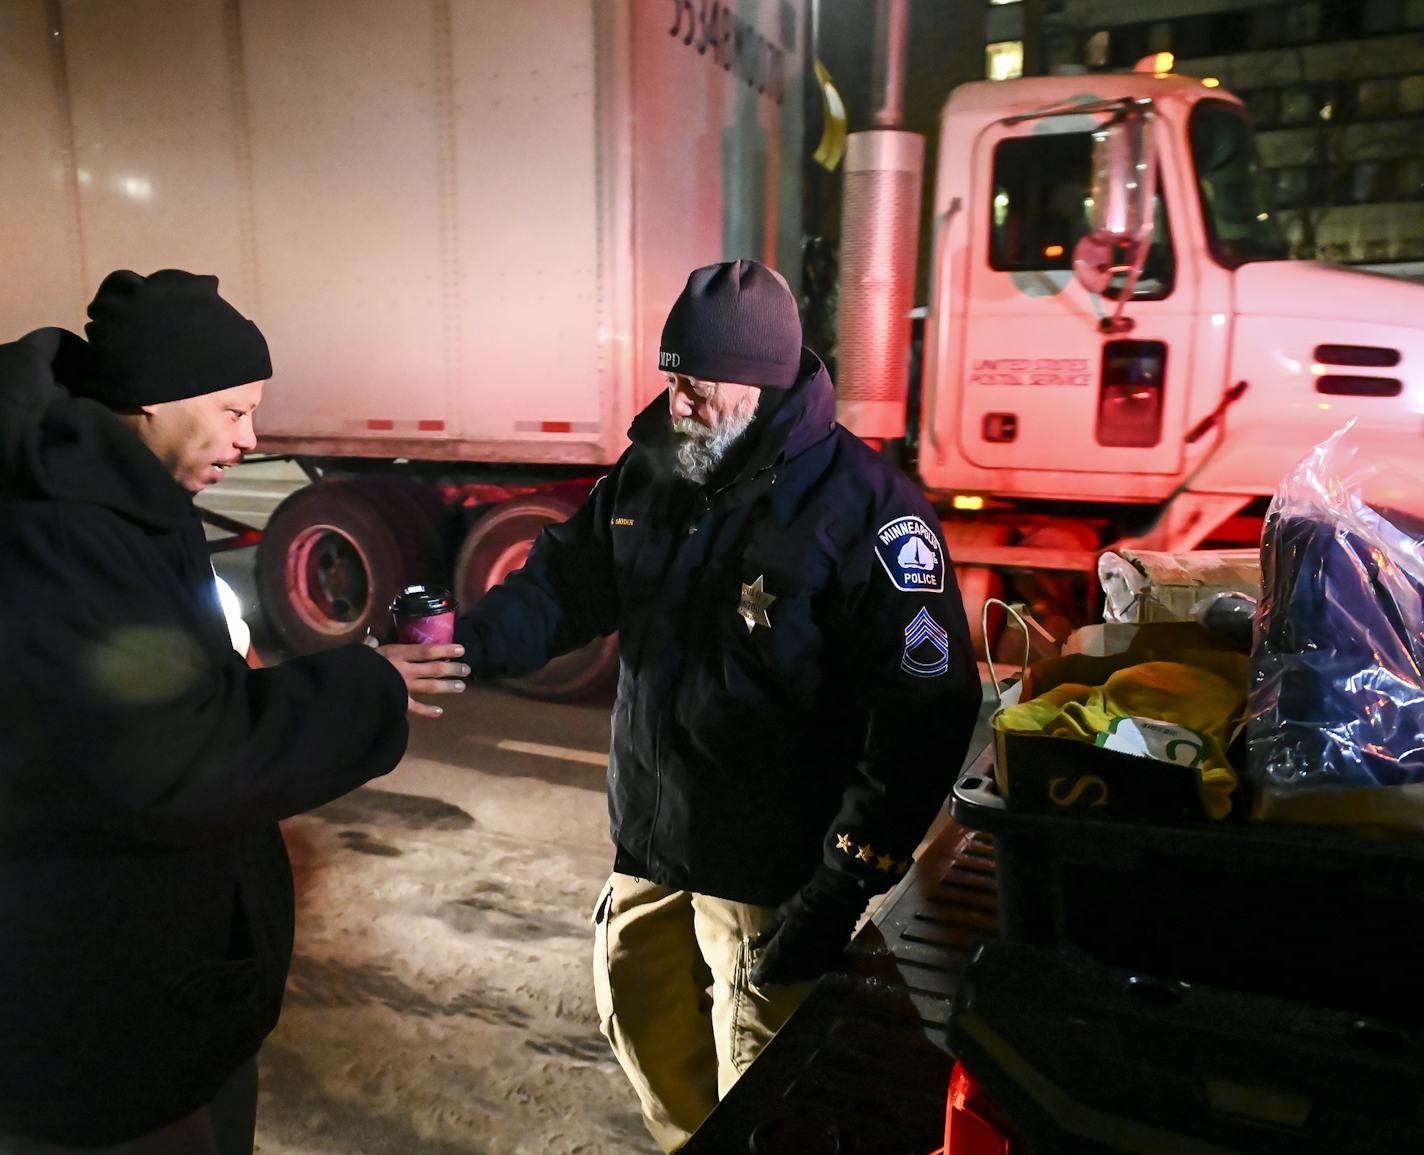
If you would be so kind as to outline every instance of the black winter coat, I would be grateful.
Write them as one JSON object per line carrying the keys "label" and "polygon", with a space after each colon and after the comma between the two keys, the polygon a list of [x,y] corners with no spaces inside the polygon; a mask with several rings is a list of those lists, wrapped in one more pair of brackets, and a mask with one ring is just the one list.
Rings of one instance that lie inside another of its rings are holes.
{"label": "black winter coat", "polygon": [[357,646],[252,672],[232,649],[217,599],[203,534],[190,498],[132,432],[98,403],[73,398],[60,383],[82,372],[86,345],[73,334],[49,328],[0,348],[0,1110],[0,1132],[83,1146],[121,1142],[191,1112],[211,1098],[230,1072],[254,1053],[277,1019],[293,940],[293,881],[276,821],[323,803],[394,767],[406,747],[405,687],[389,662]]}
{"label": "black winter coat", "polygon": [[620,631],[620,666],[608,780],[615,869],[673,887],[756,904],[778,904],[822,870],[869,893],[885,889],[907,869],[914,848],[946,795],[966,751],[982,696],[967,625],[936,515],[911,481],[835,422],[833,387],[820,361],[807,352],[798,384],[782,399],[769,391],[740,451],[705,488],[673,475],[667,397],[656,399],[632,424],[631,447],[571,520],[543,532],[525,565],[458,622],[457,635],[479,675],[521,674],[600,635]]}

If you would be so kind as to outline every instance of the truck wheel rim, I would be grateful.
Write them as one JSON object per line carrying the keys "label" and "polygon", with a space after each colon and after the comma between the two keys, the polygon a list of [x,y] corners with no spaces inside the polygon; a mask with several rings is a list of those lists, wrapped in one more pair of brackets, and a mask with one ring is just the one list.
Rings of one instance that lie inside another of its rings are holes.
{"label": "truck wheel rim", "polygon": [[368,613],[370,605],[370,565],[364,553],[352,538],[337,527],[320,525],[306,528],[296,536],[288,553],[287,586],[291,606],[303,623],[319,633],[336,636],[345,634]]}

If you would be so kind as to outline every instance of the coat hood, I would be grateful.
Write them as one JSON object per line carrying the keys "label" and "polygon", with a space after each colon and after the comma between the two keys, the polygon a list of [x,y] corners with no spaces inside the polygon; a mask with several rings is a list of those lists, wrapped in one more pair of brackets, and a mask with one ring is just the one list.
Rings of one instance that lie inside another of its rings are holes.
{"label": "coat hood", "polygon": [[[796,382],[787,390],[764,389],[760,409],[746,435],[745,445],[736,446],[728,457],[734,459],[734,476],[717,480],[720,487],[753,477],[780,461],[789,461],[830,435],[836,424],[835,392],[826,366],[817,355],[803,346],[800,369]],[[635,445],[654,453],[671,448],[672,438],[666,394],[661,392],[633,421],[628,436]]]}
{"label": "coat hood", "polygon": [[46,327],[0,347],[0,498],[61,499],[98,505],[144,525],[162,529],[178,525],[191,516],[191,499],[138,437],[101,403],[72,395],[66,384],[79,381],[87,370],[90,350],[82,338],[66,330]]}

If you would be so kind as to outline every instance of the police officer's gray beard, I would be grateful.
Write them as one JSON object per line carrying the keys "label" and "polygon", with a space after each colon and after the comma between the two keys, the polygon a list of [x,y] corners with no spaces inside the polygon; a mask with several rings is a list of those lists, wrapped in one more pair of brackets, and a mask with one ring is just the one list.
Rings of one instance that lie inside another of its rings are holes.
{"label": "police officer's gray beard", "polygon": [[679,418],[672,421],[673,432],[678,435],[674,465],[675,473],[696,485],[705,485],[727,454],[746,432],[755,417],[759,396],[753,395],[746,398],[732,411],[723,427],[713,430],[690,418]]}

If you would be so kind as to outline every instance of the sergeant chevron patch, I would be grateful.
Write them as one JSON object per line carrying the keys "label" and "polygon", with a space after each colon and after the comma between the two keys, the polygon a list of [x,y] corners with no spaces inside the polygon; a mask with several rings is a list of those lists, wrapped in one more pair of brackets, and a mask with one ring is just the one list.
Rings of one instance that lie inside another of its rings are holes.
{"label": "sergeant chevron patch", "polygon": [[926,608],[922,607],[905,629],[905,646],[902,657],[901,669],[913,676],[925,678],[941,676],[947,672],[948,667],[949,649],[947,632],[933,619]]}

